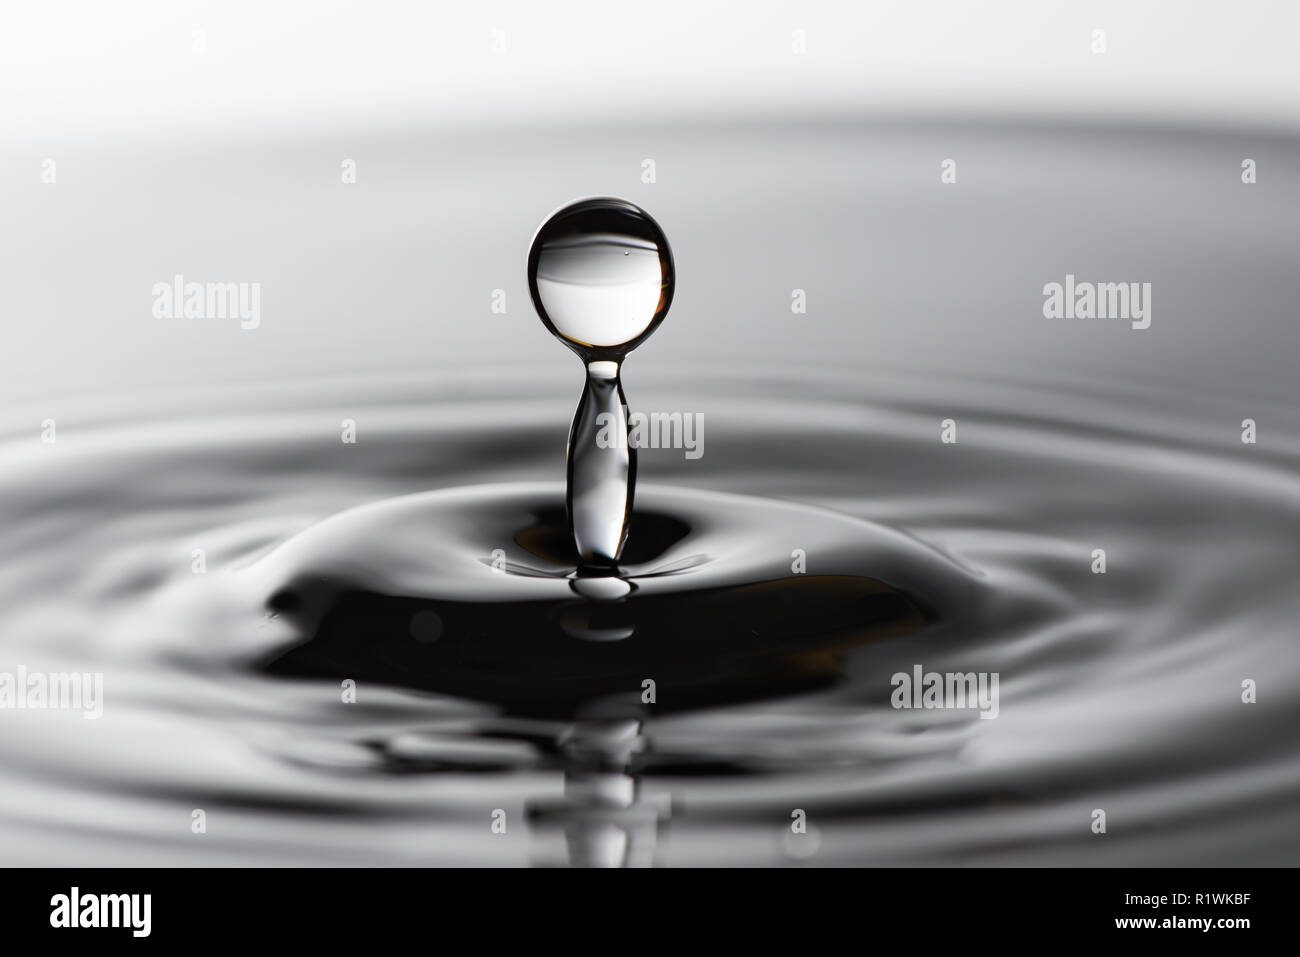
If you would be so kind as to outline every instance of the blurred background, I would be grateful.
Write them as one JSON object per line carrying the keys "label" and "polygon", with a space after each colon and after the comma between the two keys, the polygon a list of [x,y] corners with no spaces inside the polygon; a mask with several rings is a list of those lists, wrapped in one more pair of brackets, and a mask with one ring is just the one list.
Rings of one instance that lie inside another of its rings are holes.
{"label": "blurred background", "polygon": [[[1107,353],[1098,366],[1173,370],[1168,354],[1194,338],[1196,354],[1253,368],[1286,360],[1291,326],[1237,336],[1239,301],[1182,310],[1184,275],[1200,275],[1208,233],[1281,231],[1240,268],[1265,269],[1258,256],[1289,256],[1296,234],[1283,212],[1300,113],[1300,73],[1292,42],[1300,12],[1287,3],[1104,2],[1048,4],[1025,2],[659,4],[529,3],[67,3],[7,6],[0,41],[0,174],[6,211],[0,249],[9,311],[9,372],[0,382],[0,399],[10,412],[55,414],[58,397],[116,388],[428,368],[451,355],[496,353],[568,376],[529,306],[521,265],[533,230],[551,210],[578,196],[611,193],[639,202],[661,221],[677,251],[680,287],[673,319],[637,357],[645,366],[704,347],[822,359],[854,350],[930,363],[959,336],[961,347],[1047,362],[1082,345]],[[1045,324],[1037,314],[1042,284],[1092,267],[1106,279],[1158,280],[1158,319],[1146,337]],[[150,287],[179,273],[197,281],[261,282],[263,323],[253,335],[223,323],[154,319]],[[1007,229],[998,258],[985,262],[992,220],[971,217],[971,203]],[[1238,173],[1244,155],[1262,164],[1257,190],[1242,194]],[[1253,307],[1268,312],[1291,295],[1257,286]],[[796,322],[789,308],[792,288],[806,289],[810,310]],[[940,161],[955,159],[958,189],[941,192]],[[1190,242],[1174,272],[1168,235]],[[488,311],[496,289],[506,292],[504,316]],[[973,330],[967,303],[984,307]]]}

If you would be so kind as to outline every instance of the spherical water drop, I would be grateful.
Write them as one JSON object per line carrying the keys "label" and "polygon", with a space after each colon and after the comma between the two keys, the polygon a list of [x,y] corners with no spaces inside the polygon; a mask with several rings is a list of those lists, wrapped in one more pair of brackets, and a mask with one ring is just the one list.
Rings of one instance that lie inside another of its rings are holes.
{"label": "spherical water drop", "polygon": [[620,359],[647,338],[664,318],[673,297],[674,267],[670,249],[661,228],[645,211],[631,203],[614,198],[595,198],[572,203],[552,215],[534,236],[528,259],[529,287],[535,306],[546,327],[585,360]]}

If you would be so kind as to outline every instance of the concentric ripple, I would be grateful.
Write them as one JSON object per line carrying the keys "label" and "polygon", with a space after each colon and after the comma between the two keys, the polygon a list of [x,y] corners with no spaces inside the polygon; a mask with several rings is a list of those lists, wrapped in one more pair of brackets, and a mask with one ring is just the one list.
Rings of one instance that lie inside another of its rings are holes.
{"label": "concentric ripple", "polygon": [[[1025,863],[1260,862],[1294,853],[1277,835],[1295,833],[1300,704],[1294,631],[1300,595],[1286,586],[1300,537],[1300,492],[1293,439],[1254,456],[1186,425],[1199,411],[1143,399],[1144,415],[1072,415],[1072,402],[1027,380],[969,391],[955,446],[939,442],[939,421],[954,413],[881,373],[871,388],[823,374],[819,395],[802,400],[765,375],[688,397],[709,421],[707,454],[692,462],[671,449],[643,452],[640,551],[629,555],[623,590],[576,580],[555,534],[567,396],[519,385],[519,396],[476,397],[468,380],[440,395],[400,382],[354,384],[361,440],[345,446],[311,392],[253,396],[220,419],[191,414],[179,396],[166,422],[136,428],[140,408],[99,409],[99,423],[52,449],[6,438],[0,491],[12,506],[0,581],[3,658],[31,669],[104,672],[104,718],[15,712],[1,746],[5,827],[42,835],[41,861],[180,862],[193,853],[190,814],[206,810],[205,856],[214,863]],[[923,669],[1000,674],[1000,714],[893,708],[891,675]],[[804,551],[808,572],[794,592],[761,584],[790,581],[794,550]],[[1105,842],[1090,839],[1088,813],[1103,806],[1111,818]],[[1275,703],[1266,710],[1241,704],[1247,678]],[[646,382],[638,393],[654,404],[680,385]],[[643,701],[641,679],[659,672],[659,702]],[[788,827],[797,808],[811,823],[801,842]],[[757,631],[761,653],[746,660],[742,635]],[[503,836],[489,826],[498,810],[510,824]]]}

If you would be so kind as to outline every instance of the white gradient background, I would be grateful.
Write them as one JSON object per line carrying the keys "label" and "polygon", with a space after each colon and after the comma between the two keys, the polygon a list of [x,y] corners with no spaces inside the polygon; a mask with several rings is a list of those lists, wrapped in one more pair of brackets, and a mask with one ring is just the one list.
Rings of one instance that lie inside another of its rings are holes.
{"label": "white gradient background", "polygon": [[[1290,397],[1290,358],[1297,346],[1289,279],[1300,236],[1294,215],[1300,115],[1300,8],[1288,3],[1003,3],[755,4],[77,3],[5,4],[0,32],[0,252],[10,363],[0,382],[0,413],[19,430],[45,418],[86,413],[63,402],[206,386],[212,405],[246,384],[399,372],[428,375],[467,362],[516,362],[560,393],[571,387],[572,363],[534,317],[522,270],[529,237],[551,210],[581,195],[619,195],[645,206],[662,224],[677,256],[678,286],[671,316],[631,361],[636,378],[706,355],[811,363],[898,364],[910,374],[952,358],[963,368],[1031,367],[1045,374],[1140,377],[1189,392],[1200,382],[1250,380],[1258,393]],[[1041,286],[1065,275],[1156,283],[1153,329],[1128,335],[1106,323],[1055,324],[1041,318]],[[151,288],[179,273],[194,282],[260,282],[263,323],[251,333],[232,321],[154,318]],[[1260,162],[1260,185],[1243,191],[1238,170],[1243,155]],[[792,288],[808,289],[809,316],[795,324],[788,310]],[[958,157],[961,185],[942,191],[937,163]],[[1252,242],[1225,285],[1222,251]],[[642,158],[657,160],[658,182],[641,183]],[[488,311],[496,288],[508,292],[506,316]],[[357,184],[340,184],[342,160],[356,160]],[[807,31],[808,53],[791,54],[794,29]],[[1092,29],[1106,30],[1107,53],[1091,53]],[[45,159],[57,162],[57,185],[39,181]],[[492,53],[493,30],[505,30],[505,54]],[[1247,289],[1250,335],[1240,328]]]}
{"label": "white gradient background", "polygon": [[[1296,54],[1300,7],[1283,1],[1154,0],[840,3],[748,3],[448,2],[99,2],[4,3],[0,43],[0,124],[8,139],[88,133],[108,137],[224,136],[268,127],[281,133],[356,124],[444,122],[476,126],[570,120],[798,115],[862,112],[904,116],[970,114],[1295,127],[1300,121],[1300,58]],[[1092,29],[1106,29],[1109,52],[1095,57],[1089,50]],[[791,31],[807,30],[808,55],[791,57]],[[507,56],[490,56],[492,30],[505,29]],[[204,55],[192,52],[195,30],[203,35]]]}

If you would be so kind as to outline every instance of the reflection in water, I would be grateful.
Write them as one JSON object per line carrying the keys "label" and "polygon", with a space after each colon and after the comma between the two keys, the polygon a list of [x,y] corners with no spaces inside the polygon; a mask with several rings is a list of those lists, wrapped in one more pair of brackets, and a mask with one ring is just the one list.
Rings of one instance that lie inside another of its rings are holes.
{"label": "reflection in water", "polygon": [[578,867],[637,867],[654,865],[658,835],[671,816],[671,798],[665,794],[645,798],[633,766],[638,756],[648,745],[639,719],[608,719],[576,723],[557,742],[564,759],[564,797],[557,801],[533,801],[528,807],[530,825],[543,838],[553,831],[562,832],[567,852],[566,863]]}

